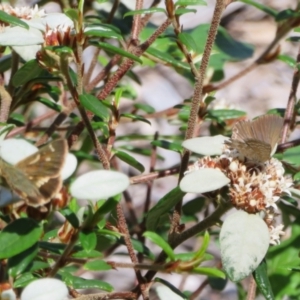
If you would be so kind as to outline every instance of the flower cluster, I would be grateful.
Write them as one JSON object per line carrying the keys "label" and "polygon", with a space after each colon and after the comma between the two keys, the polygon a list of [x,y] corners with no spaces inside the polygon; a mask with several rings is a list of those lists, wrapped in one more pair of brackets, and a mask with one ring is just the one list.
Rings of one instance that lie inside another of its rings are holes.
{"label": "flower cluster", "polygon": [[255,165],[247,163],[239,157],[239,153],[235,150],[230,150],[225,146],[223,153],[220,157],[212,158],[208,156],[197,161],[194,165],[189,168],[190,171],[206,168],[211,168],[218,169],[224,173],[230,180],[229,189],[229,195],[232,203],[236,208],[241,209],[249,213],[253,213],[264,212],[264,219],[268,226],[270,231],[271,243],[275,244],[279,243],[279,237],[282,233],[282,224],[274,228],[275,218],[277,207],[276,203],[280,198],[283,192],[289,194],[289,188],[292,184],[291,179],[284,176],[284,169],[280,161],[274,158],[271,159],[262,164]]}
{"label": "flower cluster", "polygon": [[39,10],[38,6],[36,4],[34,8],[24,7],[13,7],[9,5],[1,4],[0,5],[0,10],[5,12],[8,14],[21,19],[30,20],[33,18],[37,17],[41,17],[45,16],[45,14],[44,10]]}

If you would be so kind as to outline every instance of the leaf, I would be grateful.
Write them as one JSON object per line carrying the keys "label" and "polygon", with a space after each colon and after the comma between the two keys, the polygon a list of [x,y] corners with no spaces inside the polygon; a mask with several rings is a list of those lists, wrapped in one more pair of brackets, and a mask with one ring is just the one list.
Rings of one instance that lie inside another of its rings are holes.
{"label": "leaf", "polygon": [[85,28],[85,35],[90,36],[102,37],[109,38],[113,38],[121,40],[123,39],[122,36],[110,27],[98,24],[96,25],[90,25]]}
{"label": "leaf", "polygon": [[144,172],[145,169],[143,165],[136,160],[135,158],[124,152],[119,150],[115,150],[114,153],[117,157],[131,166],[136,169],[140,171],[140,172]]}
{"label": "leaf", "polygon": [[48,99],[43,97],[40,97],[36,100],[39,102],[43,104],[49,108],[55,111],[60,112],[61,110],[61,106],[52,101]]}
{"label": "leaf", "polygon": [[147,104],[141,103],[135,103],[134,106],[137,109],[139,109],[147,113],[147,114],[151,114],[155,112],[155,109],[151,106]]}
{"label": "leaf", "polygon": [[157,277],[155,277],[154,281],[157,282],[161,283],[166,286],[158,286],[156,289],[156,291],[159,297],[159,299],[164,300],[168,299],[177,300],[188,300],[188,297],[183,294],[182,292],[169,282],[164,279]]}
{"label": "leaf", "polygon": [[105,271],[110,270],[112,269],[111,265],[107,264],[105,261],[101,260],[92,260],[94,261],[90,261],[85,264],[84,265],[84,269],[92,271]]}
{"label": "leaf", "polygon": [[239,211],[228,216],[222,226],[220,234],[220,243],[222,263],[225,271],[231,280],[235,282],[244,279],[256,269],[266,254],[269,247],[270,236],[268,228],[265,222],[257,215],[249,214],[243,211]]}
{"label": "leaf", "polygon": [[221,188],[229,183],[231,181],[224,174],[224,173],[217,169],[206,168],[202,169],[191,171],[184,176],[180,183],[180,187],[183,192],[196,193],[204,193],[214,191]]}
{"label": "leaf", "polygon": [[72,227],[77,228],[79,228],[80,224],[79,220],[76,214],[67,207],[63,208],[60,212],[69,222],[72,226]]}
{"label": "leaf", "polygon": [[165,13],[166,13],[165,9],[161,8],[153,7],[151,8],[138,10],[132,11],[130,11],[124,14],[123,18],[128,17],[126,16],[130,16],[142,14],[153,14],[158,12]]}
{"label": "leaf", "polygon": [[151,208],[147,215],[146,222],[146,226],[147,230],[151,231],[155,231],[158,223],[159,223],[159,218],[172,209],[178,202],[182,200],[182,199],[185,194],[178,188],[180,187],[176,187],[159,200],[157,204]]}
{"label": "leaf", "polygon": [[141,121],[146,123],[150,125],[151,125],[151,122],[143,117],[138,115],[127,113],[122,113],[120,116],[120,117],[127,118],[131,119],[135,121]]}
{"label": "leaf", "polygon": [[215,43],[219,50],[220,50],[225,54],[236,60],[239,60],[246,59],[252,56],[254,51],[254,47],[248,44],[244,43],[241,42],[232,38],[224,27],[219,27],[218,30]]}
{"label": "leaf", "polygon": [[293,68],[296,66],[296,60],[290,56],[286,55],[281,55],[283,54],[279,55],[278,54],[277,59],[283,62],[289,66]]}
{"label": "leaf", "polygon": [[181,145],[177,143],[171,142],[164,140],[154,140],[156,141],[152,141],[151,144],[164,149],[181,153],[183,150]]}
{"label": "leaf", "polygon": [[191,272],[191,273],[204,275],[209,276],[216,277],[224,279],[226,278],[226,276],[224,272],[216,268],[202,267],[195,267]]}
{"label": "leaf", "polygon": [[253,0],[240,0],[240,2],[241,2],[252,5],[254,7],[264,12],[274,18],[276,18],[276,17],[278,13],[277,11],[258,2]]}
{"label": "leaf", "polygon": [[25,22],[18,18],[9,14],[2,10],[0,12],[0,20],[4,22],[14,26],[18,26],[25,29],[29,29],[29,25]]}
{"label": "leaf", "polygon": [[26,269],[36,256],[38,252],[38,244],[36,243],[31,247],[20,253],[8,259],[8,263],[9,275],[13,277],[15,277],[20,274]]}
{"label": "leaf", "polygon": [[286,150],[283,154],[283,159],[284,161],[294,165],[297,166],[299,166],[300,164],[300,154],[299,156],[300,150],[300,146],[295,146],[297,147],[290,148]]}
{"label": "leaf", "polygon": [[173,250],[169,244],[160,236],[154,232],[147,231],[142,235],[147,238],[157,245],[161,248],[162,248],[165,253],[167,254],[168,258],[169,258],[173,261],[175,260],[175,256]]}
{"label": "leaf", "polygon": [[24,300],[43,300],[41,299],[48,300],[52,299],[59,300],[63,300],[67,298],[68,294],[69,294],[68,289],[64,282],[60,280],[53,278],[44,278],[42,279],[38,279],[32,282],[27,286],[26,286],[21,295],[21,299]]}
{"label": "leaf", "polygon": [[42,74],[43,70],[39,65],[36,60],[30,60],[21,67],[14,75],[12,79],[12,84],[13,82],[14,87],[17,87],[25,84],[29,82],[29,81],[38,77]]}
{"label": "leaf", "polygon": [[225,140],[229,140],[229,138],[222,135],[215,135],[217,136],[209,137],[201,137],[185,140],[182,144],[183,147],[195,153],[197,153],[206,156],[221,155],[223,152],[224,146],[224,142]]}
{"label": "leaf", "polygon": [[207,2],[203,0],[180,0],[176,1],[175,5],[178,6],[180,5],[181,6],[198,5],[207,5]]}
{"label": "leaf", "polygon": [[175,10],[175,15],[179,16],[184,14],[191,13],[196,13],[197,11],[196,9],[180,8],[179,8]]}
{"label": "leaf", "polygon": [[191,200],[183,205],[182,210],[183,214],[186,215],[194,215],[201,211],[205,204],[206,200],[206,198],[202,197],[198,197],[196,198]]}
{"label": "leaf", "polygon": [[63,272],[62,275],[66,283],[71,286],[75,289],[80,289],[97,288],[108,292],[112,292],[113,291],[113,287],[109,284],[100,280],[90,280],[75,276],[65,272]]}
{"label": "leaf", "polygon": [[88,94],[83,94],[78,96],[81,104],[88,110],[92,112],[94,114],[99,117],[104,121],[108,122],[110,117],[108,108],[97,98],[95,96]]}
{"label": "leaf", "polygon": [[169,54],[166,52],[161,51],[153,47],[149,47],[145,52],[156,58],[170,64],[174,67],[179,68],[185,70],[190,70],[190,66],[188,64],[175,59]]}
{"label": "leaf", "polygon": [[90,42],[90,44],[94,45],[114,54],[117,54],[128,58],[141,64],[143,63],[141,59],[135,55],[127,51],[126,51],[119,47],[114,46],[108,43],[102,42],[98,42]]}
{"label": "leaf", "polygon": [[206,118],[218,121],[218,122],[228,120],[242,118],[240,117],[246,116],[246,113],[243,111],[231,109],[216,109],[212,110],[208,110]]}
{"label": "leaf", "polygon": [[197,54],[198,49],[197,45],[194,40],[194,39],[190,34],[186,33],[182,32],[184,33],[179,33],[178,37],[181,42],[191,51],[192,50],[196,52]]}
{"label": "leaf", "polygon": [[96,201],[100,199],[106,199],[110,197],[114,196],[126,190],[130,183],[129,178],[125,175],[119,172],[104,170],[100,170],[98,171],[92,171],[80,176],[74,180],[70,188],[71,195],[78,199],[86,199]]}
{"label": "leaf", "polygon": [[35,276],[30,273],[25,273],[21,275],[14,281],[14,283],[13,287],[15,288],[19,288],[27,286],[29,283],[37,279],[36,278]]}
{"label": "leaf", "polygon": [[97,237],[95,233],[96,232],[82,231],[81,231],[79,235],[79,239],[83,248],[87,251],[90,251],[95,249],[97,242]]}
{"label": "leaf", "polygon": [[27,218],[22,218],[14,221],[6,226],[0,234],[0,259],[8,258],[12,257],[16,255],[33,246],[39,239],[42,233],[42,227],[35,221],[31,219]]}
{"label": "leaf", "polygon": [[99,258],[103,256],[101,252],[94,250],[89,251],[83,250],[84,251],[79,251],[73,254],[72,253],[72,257],[79,258]]}
{"label": "leaf", "polygon": [[267,269],[267,265],[265,260],[263,260],[259,265],[254,272],[254,278],[256,282],[257,286],[259,290],[265,298],[267,300],[271,300],[275,299],[273,294],[272,287],[269,280],[268,275]]}

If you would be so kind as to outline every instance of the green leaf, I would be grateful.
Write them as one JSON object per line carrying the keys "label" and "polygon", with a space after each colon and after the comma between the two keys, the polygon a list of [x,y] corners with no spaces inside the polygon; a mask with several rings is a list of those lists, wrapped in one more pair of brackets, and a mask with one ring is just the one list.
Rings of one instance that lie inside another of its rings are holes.
{"label": "green leaf", "polygon": [[286,55],[281,55],[283,54],[279,55],[278,54],[277,59],[285,63],[289,66],[293,68],[294,68],[296,64],[296,60],[290,56]]}
{"label": "green leaf", "polygon": [[280,11],[276,16],[275,20],[277,21],[275,22],[280,22],[285,20],[295,18],[299,18],[300,15],[299,12],[291,9],[287,9]]}
{"label": "green leaf", "polygon": [[0,72],[3,73],[7,71],[11,68],[12,60],[12,55],[10,54],[8,55],[2,56],[0,59]]}
{"label": "green leaf", "polygon": [[174,59],[171,55],[166,52],[164,52],[154,48],[155,47],[149,47],[146,52],[147,53],[154,57],[167,63],[170,64],[174,67],[190,71],[190,66],[186,63],[182,62],[179,60]]}
{"label": "green leaf", "polygon": [[103,104],[101,100],[100,100],[94,96],[89,94],[83,94],[79,96],[80,103],[88,110],[92,112],[94,114],[99,117],[104,121],[108,122],[110,117],[108,108]]}
{"label": "green leaf", "polygon": [[180,0],[176,1],[175,5],[178,6],[180,5],[181,6],[198,5],[207,5],[207,2],[203,0]]}
{"label": "green leaf", "polygon": [[196,13],[197,11],[196,9],[180,8],[178,8],[177,10],[176,8],[175,15],[179,15],[177,16],[189,13]]}
{"label": "green leaf", "polygon": [[34,261],[28,266],[27,271],[32,273],[33,272],[37,271],[38,270],[48,269],[50,266],[50,264],[46,262],[40,261]]}
{"label": "green leaf", "polygon": [[38,252],[38,244],[36,243],[31,247],[20,253],[8,259],[8,263],[9,275],[13,277],[15,277],[20,274],[26,269],[36,256]]}
{"label": "green leaf", "polygon": [[25,84],[29,82],[29,81],[38,77],[42,74],[43,70],[38,64],[36,58],[25,63],[14,75],[12,79],[12,84],[13,82],[14,87],[17,87]]}
{"label": "green leaf", "polygon": [[164,284],[166,286],[176,294],[180,296],[184,300],[188,300],[189,298],[174,286],[169,282],[161,278],[157,277],[153,280],[156,282],[158,282]]}
{"label": "green leaf", "polygon": [[155,112],[155,109],[151,106],[147,104],[141,103],[135,103],[134,106],[137,109],[139,109],[146,112],[147,114],[151,114]]}
{"label": "green leaf", "polygon": [[293,177],[294,181],[299,181],[300,179],[300,172],[296,173]]}
{"label": "green leaf", "polygon": [[184,33],[179,33],[178,37],[181,42],[191,51],[192,50],[196,52],[196,53],[198,52],[198,48],[196,42],[195,42],[193,37],[190,34],[186,33],[182,32]]}
{"label": "green leaf", "polygon": [[299,156],[300,150],[300,146],[295,146],[297,147],[290,148],[283,153],[283,160],[291,164],[298,166],[300,165],[300,154]]}
{"label": "green leaf", "polygon": [[62,214],[69,222],[74,228],[79,228],[80,223],[77,216],[72,210],[67,207],[65,208],[60,211]]}
{"label": "green leaf", "polygon": [[71,8],[69,9],[65,9],[64,12],[66,15],[67,16],[73,21],[78,21],[79,19],[79,13],[78,9],[75,9]]}
{"label": "green leaf", "polygon": [[276,18],[276,17],[278,13],[277,11],[258,2],[253,0],[240,0],[240,2],[241,2],[252,5],[254,7],[255,7],[260,10],[264,12],[274,18]]}
{"label": "green leaf", "polygon": [[167,213],[180,201],[181,201],[185,193],[181,191],[179,187],[176,187],[159,200],[157,204],[151,208],[147,215],[146,224],[146,229],[154,232],[159,222],[160,217]]}
{"label": "green leaf", "polygon": [[256,282],[257,286],[264,297],[264,298],[268,300],[272,300],[275,299],[273,294],[272,287],[269,280],[268,275],[267,269],[267,265],[265,260],[263,260],[254,272],[254,274],[253,275]]}
{"label": "green leaf", "polygon": [[37,279],[36,278],[36,277],[30,273],[26,273],[22,274],[19,278],[18,276],[18,279],[14,281],[13,287],[16,288],[21,288],[26,286],[31,282]]}
{"label": "green leaf", "polygon": [[13,16],[7,13],[2,10],[0,12],[0,20],[4,22],[11,24],[9,25],[18,26],[27,29],[29,29],[29,25],[25,22],[16,17]]}
{"label": "green leaf", "polygon": [[146,123],[150,125],[151,125],[151,122],[143,117],[138,115],[127,113],[122,113],[121,116],[122,117],[128,118],[133,120],[136,121],[141,121]]}
{"label": "green leaf", "polygon": [[[149,258],[153,260],[155,259],[155,256],[145,244],[136,239],[132,238],[131,237],[131,242],[134,249],[135,250],[140,253]],[[121,244],[126,246],[126,244],[123,237],[119,241]]]}
{"label": "green leaf", "polygon": [[225,273],[220,270],[215,268],[203,267],[197,267],[193,269],[192,272],[193,273],[209,276],[219,277],[220,278],[225,279],[226,277]]}
{"label": "green leaf", "polygon": [[119,150],[115,150],[114,153],[117,157],[131,166],[136,169],[140,171],[140,172],[144,172],[145,169],[143,165],[136,160],[135,158],[124,152]]}
{"label": "green leaf", "polygon": [[215,43],[219,50],[220,50],[225,54],[236,60],[241,60],[246,59],[252,56],[254,51],[254,47],[250,45],[239,41],[232,38],[224,27],[219,27],[218,30]]}
{"label": "green leaf", "polygon": [[219,122],[226,120],[235,119],[245,116],[246,116],[246,113],[243,111],[236,110],[232,109],[218,109],[216,110],[208,110],[206,118],[215,120]]}
{"label": "green leaf", "polygon": [[166,13],[165,9],[161,8],[153,7],[151,8],[138,10],[132,11],[130,11],[124,14],[123,18],[128,17],[126,16],[130,16],[142,14],[151,14],[159,12],[164,13]]}
{"label": "green leaf", "polygon": [[103,256],[101,252],[94,250],[89,251],[83,250],[84,251],[79,251],[73,254],[72,253],[72,257],[79,258],[99,258]]}
{"label": "green leaf", "polygon": [[64,280],[68,286],[72,286],[75,289],[84,289],[95,288],[103,290],[108,292],[112,292],[113,291],[113,287],[109,284],[100,280],[88,280],[80,277],[74,276],[70,274],[65,272],[61,272],[64,279]]}
{"label": "green leaf", "polygon": [[102,37],[107,38],[113,38],[121,40],[123,39],[122,36],[110,27],[98,24],[97,25],[87,26],[85,30],[85,35],[90,36]]}
{"label": "green leaf", "polygon": [[[208,282],[210,286],[213,290],[222,291],[225,287],[227,284],[228,280],[226,278],[224,279],[216,277],[208,277]],[[240,297],[239,299],[241,299]]]}
{"label": "green leaf", "polygon": [[188,202],[183,205],[182,210],[184,215],[194,215],[201,211],[205,204],[206,200],[204,197],[198,197]]}
{"label": "green leaf", "polygon": [[[66,246],[65,244],[48,242],[42,241],[39,242],[39,247],[41,248],[57,254],[60,254],[65,250]],[[82,250],[82,247],[76,246],[75,246],[73,250],[76,251]]]}
{"label": "green leaf", "polygon": [[79,235],[79,239],[83,248],[87,251],[90,251],[95,249],[97,242],[97,238],[95,232],[85,231],[81,231]]}
{"label": "green leaf", "polygon": [[110,270],[112,269],[111,265],[107,264],[105,261],[101,260],[93,260],[88,262],[84,265],[84,269],[92,271],[105,271]]}
{"label": "green leaf", "polygon": [[144,233],[143,236],[149,239],[154,243],[160,247],[161,247],[163,251],[167,254],[168,258],[169,258],[173,261],[175,260],[175,256],[173,250],[167,242],[159,235],[154,232],[152,232],[148,231]]}
{"label": "green leaf", "polygon": [[5,258],[9,258],[14,256],[33,246],[39,239],[42,233],[42,227],[35,221],[31,219],[27,218],[22,218],[14,221],[6,226],[0,234],[0,257],[1,259]]}
{"label": "green leaf", "polygon": [[43,104],[49,108],[55,111],[60,112],[61,110],[61,106],[52,101],[48,99],[43,97],[40,97],[36,100],[39,102]]}
{"label": "green leaf", "polygon": [[141,64],[142,64],[142,60],[138,57],[135,55],[124,50],[119,47],[114,46],[108,43],[102,42],[91,42],[91,44],[92,44],[98,47],[98,46],[105,50],[114,54],[118,54],[124,57],[126,57]]}
{"label": "green leaf", "polygon": [[179,144],[177,143],[171,142],[164,140],[154,140],[156,141],[152,141],[151,144],[164,149],[177,152],[180,153],[183,151],[183,147]]}

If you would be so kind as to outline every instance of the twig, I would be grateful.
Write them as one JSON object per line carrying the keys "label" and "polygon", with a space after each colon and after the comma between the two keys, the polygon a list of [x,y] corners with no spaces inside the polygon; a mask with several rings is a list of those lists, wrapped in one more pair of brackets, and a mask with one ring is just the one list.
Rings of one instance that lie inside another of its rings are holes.
{"label": "twig", "polygon": [[256,287],[257,287],[254,277],[251,275],[250,281],[247,294],[247,300],[254,300],[256,295]]}
{"label": "twig", "polygon": [[285,112],[284,121],[283,131],[281,139],[281,143],[287,142],[286,141],[288,136],[288,132],[290,128],[292,128],[295,122],[294,110],[296,103],[297,99],[297,95],[296,95],[299,83],[300,77],[299,68],[298,70],[300,63],[300,48],[299,48],[297,56],[297,61],[294,70],[294,75],[292,81],[291,88],[288,100],[287,107]]}
{"label": "twig", "polygon": [[[199,108],[202,104],[203,100],[202,94],[203,90],[203,85],[208,64],[212,49],[215,39],[222,14],[225,8],[224,0],[217,0],[214,12],[205,47],[201,63],[199,70],[199,74],[196,78],[194,93],[192,99],[191,108],[185,139],[189,139],[194,137],[195,127],[196,129]],[[182,201],[179,201],[175,207],[171,223],[170,235],[169,237],[170,241],[174,238],[173,235],[177,235],[180,230],[180,219],[181,215]],[[181,181],[188,166],[190,155],[189,151],[185,150],[183,154],[182,159],[179,175],[179,182]]]}

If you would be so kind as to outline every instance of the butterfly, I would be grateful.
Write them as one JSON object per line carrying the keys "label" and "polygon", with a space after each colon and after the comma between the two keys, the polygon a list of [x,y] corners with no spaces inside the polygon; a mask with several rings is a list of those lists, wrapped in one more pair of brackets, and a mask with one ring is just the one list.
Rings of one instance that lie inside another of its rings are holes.
{"label": "butterfly", "polygon": [[231,149],[235,149],[249,160],[255,162],[262,163],[270,159],[270,158],[275,152],[277,147],[277,143],[279,139],[282,129],[283,125],[283,119],[276,115],[266,115],[256,119],[252,121],[240,121],[235,124],[233,128],[233,133],[231,139],[225,142]]}
{"label": "butterfly", "polygon": [[66,140],[62,139],[57,139],[40,148],[39,151],[31,155],[20,161],[15,165],[11,165],[0,158],[0,175],[13,192],[14,192],[30,206],[36,207],[41,206],[47,203],[58,193],[62,186],[62,180],[60,174],[64,164],[68,151],[68,146]]}

